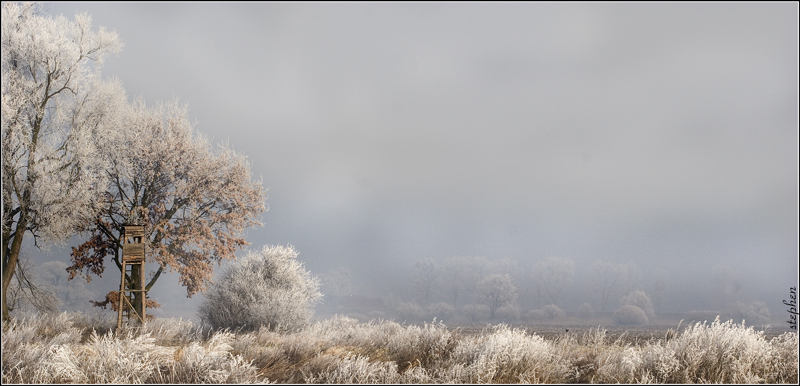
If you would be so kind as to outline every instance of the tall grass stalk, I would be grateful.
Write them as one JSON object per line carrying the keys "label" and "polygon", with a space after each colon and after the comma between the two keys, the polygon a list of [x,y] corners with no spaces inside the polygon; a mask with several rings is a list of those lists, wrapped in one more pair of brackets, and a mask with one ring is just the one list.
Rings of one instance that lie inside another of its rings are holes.
{"label": "tall grass stalk", "polygon": [[504,325],[490,326],[477,333],[466,333],[437,322],[418,325],[402,325],[392,321],[374,320],[363,324],[352,318],[338,316],[289,331],[265,327],[248,332],[210,329],[181,319],[157,319],[140,328],[113,329],[103,325],[100,332],[88,327],[86,315],[65,313],[53,315],[30,315],[4,323],[2,337],[2,383],[417,383],[798,383],[798,334],[790,331],[767,341],[763,333],[733,322],[695,323],[640,344],[627,343],[622,337],[610,341],[602,326],[580,334],[566,333],[549,339]]}

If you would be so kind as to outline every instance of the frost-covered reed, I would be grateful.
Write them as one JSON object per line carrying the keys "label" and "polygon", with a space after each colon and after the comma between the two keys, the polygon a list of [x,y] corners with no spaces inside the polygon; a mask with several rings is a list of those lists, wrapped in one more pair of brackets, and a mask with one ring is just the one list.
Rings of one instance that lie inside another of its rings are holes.
{"label": "frost-covered reed", "polygon": [[277,331],[266,326],[247,333],[202,328],[182,319],[156,319],[142,328],[109,329],[102,333],[85,327],[87,320],[83,315],[65,314],[36,315],[10,321],[3,325],[2,344],[2,383],[399,383],[796,383],[798,379],[798,334],[792,332],[767,340],[763,333],[732,322],[695,323],[640,344],[627,343],[621,338],[611,341],[601,327],[579,334],[569,333],[550,339],[505,325],[490,326],[477,333],[466,333],[435,321],[421,325],[402,325],[392,321],[373,321],[362,323],[352,318],[337,316],[291,331]]}
{"label": "frost-covered reed", "polygon": [[2,337],[2,383],[250,383],[258,379],[256,369],[240,355],[232,353],[231,343],[235,338],[232,333],[225,331],[214,332],[208,339],[200,341],[181,341],[179,346],[172,345],[176,337],[185,336],[199,337],[186,321],[171,319],[148,324],[147,328],[121,330],[100,335],[95,331],[90,332],[87,339],[82,339],[83,331],[73,325],[73,316],[64,313],[56,315],[41,315],[4,323]]}

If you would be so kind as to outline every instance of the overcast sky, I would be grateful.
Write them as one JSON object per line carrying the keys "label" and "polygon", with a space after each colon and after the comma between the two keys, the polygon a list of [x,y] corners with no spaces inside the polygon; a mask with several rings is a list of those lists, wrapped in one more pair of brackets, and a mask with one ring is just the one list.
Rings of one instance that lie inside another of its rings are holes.
{"label": "overcast sky", "polygon": [[[44,3],[47,13],[73,18],[76,12],[89,12],[94,25],[116,30],[126,48],[107,60],[103,74],[120,78],[130,97],[142,96],[150,103],[175,97],[188,104],[197,130],[247,155],[254,173],[269,188],[264,226],[247,232],[253,247],[269,244],[294,244],[307,268],[317,275],[342,265],[352,271],[360,293],[382,295],[404,284],[396,272],[407,272],[416,258],[442,259],[456,255],[514,259],[524,268],[551,255],[575,259],[577,276],[598,259],[636,263],[646,275],[656,270],[668,272],[675,290],[690,280],[707,278],[714,264],[727,264],[747,278],[745,289],[757,293],[775,315],[798,277],[798,3],[306,3],[91,3]],[[176,273],[160,279],[161,291],[178,287]],[[157,300],[170,305],[168,294]]]}

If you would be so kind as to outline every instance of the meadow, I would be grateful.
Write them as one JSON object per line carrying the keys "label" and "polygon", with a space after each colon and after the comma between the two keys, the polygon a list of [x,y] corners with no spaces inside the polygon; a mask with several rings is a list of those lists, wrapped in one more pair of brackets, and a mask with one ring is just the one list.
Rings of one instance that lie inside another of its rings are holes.
{"label": "meadow", "polygon": [[667,329],[653,329],[630,333],[598,327],[569,330],[525,328],[499,324],[478,328],[450,327],[439,321],[405,325],[385,320],[362,322],[346,316],[334,316],[291,331],[263,326],[255,331],[214,330],[182,319],[154,319],[142,327],[113,328],[111,320],[101,320],[78,313],[31,314],[4,322],[2,336],[2,383],[496,383],[798,383],[798,336],[795,331],[770,335],[731,321],[698,322]]}

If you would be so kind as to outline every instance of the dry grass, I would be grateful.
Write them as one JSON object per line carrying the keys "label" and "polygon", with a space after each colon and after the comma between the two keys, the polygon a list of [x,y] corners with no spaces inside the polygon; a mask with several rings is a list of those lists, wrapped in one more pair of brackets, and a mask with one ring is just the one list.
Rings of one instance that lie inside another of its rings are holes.
{"label": "dry grass", "polygon": [[266,327],[247,333],[204,329],[180,319],[156,319],[143,328],[113,329],[99,322],[100,332],[87,326],[90,322],[83,314],[63,314],[54,315],[30,315],[4,324],[2,338],[2,383],[476,383],[796,383],[798,379],[798,334],[791,332],[767,340],[761,332],[730,322],[696,323],[639,344],[633,344],[622,336],[610,340],[605,329],[596,327],[581,334],[565,333],[550,339],[505,325],[491,326],[474,333],[448,328],[441,322],[406,326],[390,321],[374,321],[363,323],[351,318],[336,316],[291,332],[276,332]]}

